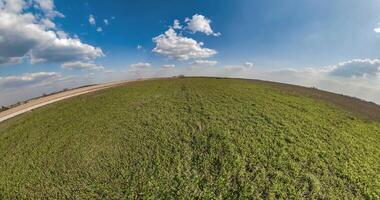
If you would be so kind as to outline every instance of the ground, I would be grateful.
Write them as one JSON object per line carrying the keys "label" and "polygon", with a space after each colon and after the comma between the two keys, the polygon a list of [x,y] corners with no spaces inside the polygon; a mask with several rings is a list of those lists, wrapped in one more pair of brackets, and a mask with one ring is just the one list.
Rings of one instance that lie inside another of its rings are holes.
{"label": "ground", "polygon": [[29,199],[33,198],[110,199],[130,198],[155,199],[279,199],[380,199],[380,124],[377,120],[341,106],[333,102],[277,87],[272,84],[258,81],[206,78],[178,78],[137,82],[68,99],[29,112],[0,124],[0,199]]}

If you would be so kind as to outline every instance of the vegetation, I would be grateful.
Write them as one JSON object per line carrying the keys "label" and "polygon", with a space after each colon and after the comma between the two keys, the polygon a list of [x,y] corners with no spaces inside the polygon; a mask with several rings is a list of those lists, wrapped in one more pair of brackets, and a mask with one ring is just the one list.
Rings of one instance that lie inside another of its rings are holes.
{"label": "vegetation", "polygon": [[0,199],[58,199],[178,199],[280,199],[380,199],[380,123],[359,117],[355,114],[327,102],[277,89],[270,84],[243,80],[203,78],[178,78],[174,79],[143,81],[80,96],[49,105],[0,124]]}
{"label": "vegetation", "polygon": [[0,108],[0,112],[8,110],[9,108],[5,106],[1,106]]}

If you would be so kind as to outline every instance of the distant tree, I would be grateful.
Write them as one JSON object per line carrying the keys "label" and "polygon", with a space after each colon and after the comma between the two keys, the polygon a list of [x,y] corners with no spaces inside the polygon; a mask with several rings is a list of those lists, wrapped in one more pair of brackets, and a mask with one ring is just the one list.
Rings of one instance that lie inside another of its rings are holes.
{"label": "distant tree", "polygon": [[4,106],[2,106],[0,110],[0,111],[4,111],[10,109],[8,107]]}

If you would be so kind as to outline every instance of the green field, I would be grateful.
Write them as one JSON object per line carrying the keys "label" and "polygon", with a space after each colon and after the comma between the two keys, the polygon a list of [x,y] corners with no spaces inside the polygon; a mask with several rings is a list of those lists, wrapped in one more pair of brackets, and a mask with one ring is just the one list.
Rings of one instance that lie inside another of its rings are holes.
{"label": "green field", "polygon": [[49,105],[0,124],[0,199],[188,199],[376,199],[380,199],[380,121],[365,119],[332,103],[281,90],[263,82],[243,80],[207,78],[179,78],[173,79],[143,81],[80,96]]}

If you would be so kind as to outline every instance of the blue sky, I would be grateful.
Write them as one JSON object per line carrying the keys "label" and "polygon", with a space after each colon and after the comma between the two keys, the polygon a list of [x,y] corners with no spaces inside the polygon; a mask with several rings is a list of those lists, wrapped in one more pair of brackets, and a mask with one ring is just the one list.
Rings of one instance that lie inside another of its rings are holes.
{"label": "blue sky", "polygon": [[[198,1],[162,0],[115,0],[111,1],[95,0],[0,0],[0,93],[0,105],[5,105],[34,96],[68,87],[73,87],[85,84],[143,77],[168,76],[180,74],[193,75],[207,75],[252,78],[256,78],[316,87],[322,89],[358,97],[369,101],[380,102],[379,78],[380,70],[379,52],[380,42],[380,12],[380,2],[375,0],[358,1],[354,0],[286,0],[282,1],[268,0],[206,0]],[[174,20],[178,20],[180,27],[174,28]]]}

